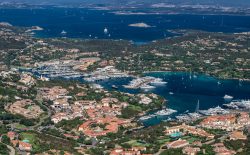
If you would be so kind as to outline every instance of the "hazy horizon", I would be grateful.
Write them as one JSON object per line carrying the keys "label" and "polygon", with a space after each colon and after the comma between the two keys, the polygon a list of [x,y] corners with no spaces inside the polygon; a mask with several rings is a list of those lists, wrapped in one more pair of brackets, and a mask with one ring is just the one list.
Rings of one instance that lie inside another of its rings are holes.
{"label": "hazy horizon", "polygon": [[56,5],[67,4],[77,4],[81,3],[94,4],[107,4],[111,5],[128,4],[134,5],[132,4],[145,4],[162,3],[172,4],[176,4],[199,5],[209,5],[228,6],[233,6],[231,7],[240,6],[249,7],[250,5],[250,1],[248,0],[236,0],[238,1],[232,0],[2,0],[2,3],[9,2],[20,3],[39,4],[52,4]]}

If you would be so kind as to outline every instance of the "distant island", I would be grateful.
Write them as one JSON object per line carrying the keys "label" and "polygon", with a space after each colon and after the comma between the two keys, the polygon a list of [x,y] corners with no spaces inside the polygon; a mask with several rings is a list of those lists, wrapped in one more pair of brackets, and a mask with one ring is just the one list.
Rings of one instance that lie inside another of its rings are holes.
{"label": "distant island", "polygon": [[152,26],[145,23],[135,23],[133,24],[129,24],[130,27],[135,27],[144,28],[148,28],[152,27]]}

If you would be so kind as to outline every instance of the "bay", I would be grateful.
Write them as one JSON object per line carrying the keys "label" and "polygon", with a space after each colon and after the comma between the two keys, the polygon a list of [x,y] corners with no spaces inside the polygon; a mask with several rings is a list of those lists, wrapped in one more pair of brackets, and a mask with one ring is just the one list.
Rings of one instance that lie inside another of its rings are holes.
{"label": "bay", "polygon": [[[179,29],[187,29],[202,30],[212,32],[219,32],[230,33],[250,31],[250,16],[217,15],[193,15],[189,14],[161,15],[117,15],[108,10],[93,10],[77,8],[45,8],[41,9],[0,9],[0,22],[8,22],[16,26],[39,26],[43,28],[43,31],[36,32],[36,37],[63,37],[87,39],[118,39],[131,40],[139,44],[169,37],[177,36],[179,34],[172,33],[168,30]],[[152,26],[148,28],[130,27],[129,25],[135,23],[145,23]],[[104,33],[104,28],[108,28],[108,33]],[[67,33],[62,34],[63,31]]]}

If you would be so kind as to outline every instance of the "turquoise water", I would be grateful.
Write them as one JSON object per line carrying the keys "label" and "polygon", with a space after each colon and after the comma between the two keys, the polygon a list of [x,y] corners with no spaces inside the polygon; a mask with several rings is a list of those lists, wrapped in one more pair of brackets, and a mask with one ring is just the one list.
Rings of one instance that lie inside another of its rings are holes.
{"label": "turquoise water", "polygon": [[[173,109],[177,110],[179,112],[177,114],[188,112],[194,112],[196,108],[199,99],[200,105],[200,110],[205,110],[211,108],[211,107],[222,106],[222,104],[226,103],[223,97],[226,94],[234,97],[234,99],[250,99],[250,82],[245,81],[233,80],[222,80],[208,76],[204,75],[191,75],[191,79],[189,73],[173,72],[158,72],[154,73],[149,73],[145,75],[147,75],[161,78],[168,83],[164,86],[159,86],[152,90],[153,93],[163,96],[167,101],[166,106]],[[121,85],[128,84],[132,78],[125,78],[121,79],[112,79],[107,81],[103,81],[99,83],[107,89],[112,91],[112,85],[117,85],[119,91],[127,92],[135,94],[141,92],[141,90],[126,89]],[[167,119],[169,117],[156,117],[146,122],[146,124],[154,124],[158,123],[163,120]],[[171,91],[173,94],[169,94]]]}
{"label": "turquoise water", "polygon": [[[117,91],[126,92],[133,94],[144,93],[154,93],[159,95],[163,97],[167,100],[166,107],[177,110],[177,113],[174,113],[173,116],[187,112],[193,112],[196,110],[197,102],[199,101],[200,110],[205,110],[217,106],[221,106],[227,102],[223,99],[224,95],[229,95],[234,97],[233,100],[244,99],[250,99],[250,81],[228,80],[224,80],[205,75],[197,75],[191,74],[184,72],[154,72],[145,74],[145,76],[151,76],[164,79],[162,80],[167,82],[167,84],[162,86],[156,86],[156,88],[149,92],[144,92],[139,89],[128,89],[122,86],[128,84],[133,78],[118,78],[106,80],[99,82],[98,83],[108,90],[113,90],[112,85],[117,86]],[[164,120],[169,119],[169,116],[157,116],[144,122],[145,125],[151,125],[156,124]],[[83,77],[78,79],[72,79],[75,80],[79,80],[80,82],[84,82]],[[33,73],[34,75],[39,76],[37,73]]]}
{"label": "turquoise water", "polygon": [[177,132],[175,133],[174,133],[170,135],[172,139],[173,138],[177,138],[182,136],[182,133],[181,132]]}

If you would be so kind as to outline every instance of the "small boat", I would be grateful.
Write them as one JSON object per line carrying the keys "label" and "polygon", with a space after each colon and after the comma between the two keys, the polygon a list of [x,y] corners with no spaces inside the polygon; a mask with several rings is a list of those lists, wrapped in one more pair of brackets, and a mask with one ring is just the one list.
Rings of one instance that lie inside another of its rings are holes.
{"label": "small boat", "polygon": [[159,78],[157,78],[155,79],[151,82],[150,83],[150,84],[158,86],[159,85],[164,85],[168,83]]}
{"label": "small boat", "polygon": [[232,100],[233,98],[233,96],[227,95],[226,94],[223,98],[225,99],[223,100]]}
{"label": "small boat", "polygon": [[146,91],[151,90],[155,88],[156,87],[148,85],[144,85],[140,87],[141,89],[146,90]]}
{"label": "small boat", "polygon": [[66,35],[67,33],[64,29],[61,33],[62,35]]}
{"label": "small boat", "polygon": [[107,34],[108,33],[108,29],[106,27],[104,30],[104,34]]}
{"label": "small boat", "polygon": [[173,92],[169,92],[169,95],[173,95],[174,93]]}
{"label": "small boat", "polygon": [[140,120],[144,121],[142,120],[147,120],[152,118],[156,116],[157,115],[151,114],[152,115],[143,116],[138,119]]}
{"label": "small boat", "polygon": [[114,89],[118,89],[119,88],[115,85],[110,86]]}

